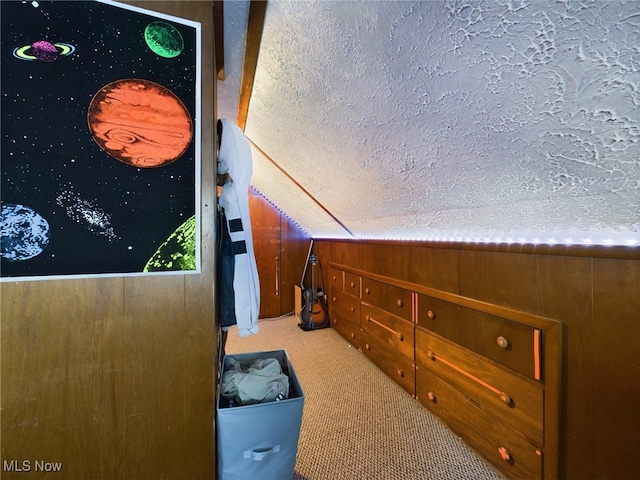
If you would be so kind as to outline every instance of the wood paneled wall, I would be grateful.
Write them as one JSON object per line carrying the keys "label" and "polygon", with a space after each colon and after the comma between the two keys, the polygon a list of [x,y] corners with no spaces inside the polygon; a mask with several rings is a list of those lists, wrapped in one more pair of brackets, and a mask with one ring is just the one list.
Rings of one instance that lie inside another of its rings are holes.
{"label": "wood paneled wall", "polygon": [[[217,336],[214,326],[214,238],[215,190],[213,26],[212,5],[209,1],[184,2],[178,1],[148,2],[127,2],[202,23],[202,28],[202,219],[202,274],[16,282],[0,284],[1,318],[1,442],[0,477],[4,479],[45,479],[43,472],[36,471],[36,461],[62,465],[59,473],[46,473],[46,477],[84,480],[103,479],[213,479],[215,469],[214,417],[215,379],[214,360],[217,354]],[[23,472],[9,472],[5,466],[12,461]]]}
{"label": "wood paneled wall", "polygon": [[253,241],[260,284],[261,295],[260,318],[276,317],[294,311],[295,302],[294,291],[294,285],[299,285],[304,270],[310,239],[301,229],[256,191],[250,189],[249,204],[253,235]]}
{"label": "wood paneled wall", "polygon": [[[300,228],[284,215],[281,215],[281,232],[282,244],[281,255],[282,259],[281,276],[281,314],[293,312],[295,307],[295,303],[294,286],[300,285],[303,272],[304,271],[311,238],[306,234]],[[310,289],[310,280],[306,280],[305,287]],[[326,268],[328,271],[328,264]]]}
{"label": "wood paneled wall", "polygon": [[640,248],[560,247],[500,245],[433,244],[425,243],[326,241],[316,241],[315,250],[323,264],[332,262],[446,291],[492,304],[559,320],[564,323],[564,388],[561,421],[561,471],[564,479],[640,479],[640,457],[638,453],[640,442]]}
{"label": "wood paneled wall", "polygon": [[253,238],[253,244],[260,284],[260,307],[259,318],[278,317],[281,313],[281,287],[280,272],[282,264],[281,251],[281,241],[280,212],[252,188],[249,197],[249,205]]}

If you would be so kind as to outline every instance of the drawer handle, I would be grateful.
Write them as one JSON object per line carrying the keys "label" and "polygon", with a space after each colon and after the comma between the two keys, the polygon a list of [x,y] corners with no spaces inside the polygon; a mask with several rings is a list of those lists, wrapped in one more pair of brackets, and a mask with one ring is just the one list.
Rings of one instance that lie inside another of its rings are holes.
{"label": "drawer handle", "polygon": [[334,324],[337,324],[338,323],[338,319],[336,318],[334,318],[333,321]]}
{"label": "drawer handle", "polygon": [[337,301],[337,297],[333,296],[332,299],[333,302],[336,302]]}
{"label": "drawer handle", "polygon": [[367,288],[365,288],[365,292],[366,294],[370,294],[370,290],[367,286]]}
{"label": "drawer handle", "polygon": [[435,314],[432,310],[429,310],[427,313],[427,317],[432,320],[435,319],[436,315]]}
{"label": "drawer handle", "polygon": [[371,350],[369,349],[371,349],[369,344],[367,344],[369,343],[365,344],[365,349],[369,351]]}
{"label": "drawer handle", "polygon": [[426,353],[427,357],[434,361],[438,361],[445,365],[449,367],[493,392],[498,395],[501,400],[507,405],[512,406],[512,399],[507,393],[499,391],[498,389],[494,387],[477,377],[466,371],[454,364],[437,355],[429,349]]}
{"label": "drawer handle", "polygon": [[355,313],[356,310],[355,307],[352,306],[351,308],[351,312],[354,313]]}
{"label": "drawer handle", "polygon": [[504,461],[509,462],[512,460],[512,456],[510,451],[504,447],[500,447],[499,446],[498,451],[501,457]]}
{"label": "drawer handle", "polygon": [[350,283],[351,288],[354,288],[355,287],[355,283],[353,282]]}
{"label": "drawer handle", "polygon": [[505,338],[501,336],[499,336],[498,338],[497,336],[496,342],[499,347],[504,349],[508,349],[510,345],[509,341]]}
{"label": "drawer handle", "polygon": [[434,393],[432,392],[428,392],[427,396],[430,401],[434,403],[436,403],[436,397]]}
{"label": "drawer handle", "polygon": [[337,279],[337,278],[334,274],[333,277],[332,277],[335,282]]}
{"label": "drawer handle", "polygon": [[356,338],[356,334],[352,332],[351,334],[351,338],[354,339]]}
{"label": "drawer handle", "polygon": [[404,378],[404,372],[400,369],[398,369],[397,372],[396,372],[399,377]]}
{"label": "drawer handle", "polygon": [[398,307],[402,307],[404,306],[404,302],[400,299],[398,299],[396,303]]}
{"label": "drawer handle", "polygon": [[401,332],[396,331],[376,320],[369,315],[368,316],[367,314],[366,319],[368,322],[372,322],[388,331],[394,335],[402,342],[404,338]]}

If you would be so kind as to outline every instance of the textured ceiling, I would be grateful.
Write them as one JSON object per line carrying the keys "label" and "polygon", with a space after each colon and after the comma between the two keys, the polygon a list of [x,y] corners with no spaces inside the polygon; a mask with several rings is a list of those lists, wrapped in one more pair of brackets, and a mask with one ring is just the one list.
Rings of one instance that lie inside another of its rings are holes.
{"label": "textured ceiling", "polygon": [[[255,145],[253,186],[315,237],[388,238],[496,242],[640,245],[640,1],[597,1],[589,2],[513,1],[491,2],[272,1],[268,4],[261,47],[245,133]],[[226,2],[225,41],[243,47],[242,28],[229,32],[229,21],[246,22],[246,2]],[[218,94],[232,99],[240,80],[225,57],[229,74]],[[223,100],[217,114],[235,118],[235,103]],[[261,152],[287,173],[282,173]]]}

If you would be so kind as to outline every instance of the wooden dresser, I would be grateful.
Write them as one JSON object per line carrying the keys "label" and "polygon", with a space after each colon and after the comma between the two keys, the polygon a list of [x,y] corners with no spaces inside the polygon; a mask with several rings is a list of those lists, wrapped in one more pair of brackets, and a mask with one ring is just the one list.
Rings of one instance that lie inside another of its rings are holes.
{"label": "wooden dresser", "polygon": [[360,303],[360,277],[331,267],[330,272],[330,288],[329,303],[331,323],[334,328],[350,342],[359,349],[361,344],[360,311],[361,306]]}
{"label": "wooden dresser", "polygon": [[382,370],[508,478],[537,479],[553,479],[558,478],[560,393],[562,365],[562,326],[560,322],[489,304],[441,291],[332,263],[329,272],[329,303],[332,326]]}
{"label": "wooden dresser", "polygon": [[408,392],[414,396],[415,386],[414,339],[415,330],[413,320],[413,301],[414,295],[411,291],[362,276],[361,312],[361,348],[364,354]]}

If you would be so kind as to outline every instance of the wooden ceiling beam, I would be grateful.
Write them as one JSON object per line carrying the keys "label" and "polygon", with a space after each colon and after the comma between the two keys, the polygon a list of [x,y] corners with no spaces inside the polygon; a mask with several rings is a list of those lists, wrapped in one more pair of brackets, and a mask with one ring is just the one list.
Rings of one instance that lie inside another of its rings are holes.
{"label": "wooden ceiling beam", "polygon": [[224,4],[223,0],[216,0],[212,2],[213,4],[213,14],[215,42],[215,64],[217,79],[223,81],[225,80],[225,74],[224,41]]}
{"label": "wooden ceiling beam", "polygon": [[250,101],[256,72],[259,53],[267,5],[267,0],[251,0],[249,10],[243,67],[238,106],[237,124],[242,131],[245,130]]}
{"label": "wooden ceiling beam", "polygon": [[251,145],[270,163],[305,195],[341,227],[352,237],[355,238],[355,236],[342,221],[341,221],[327,208],[305,188],[297,181],[283,168],[261,149],[252,141],[248,139]]}

